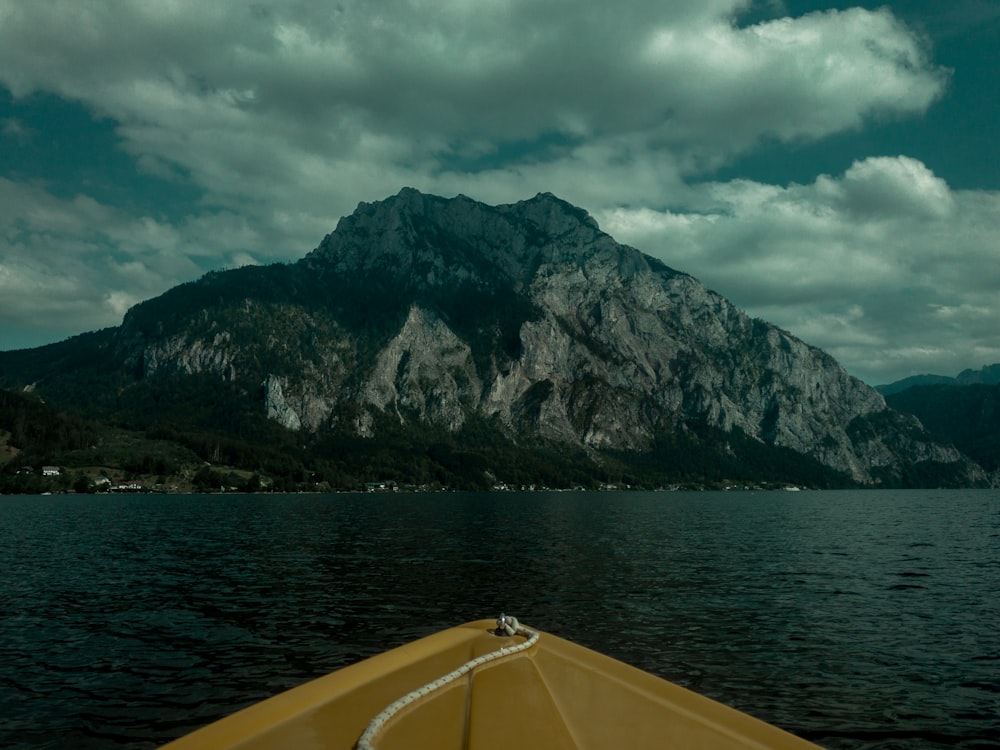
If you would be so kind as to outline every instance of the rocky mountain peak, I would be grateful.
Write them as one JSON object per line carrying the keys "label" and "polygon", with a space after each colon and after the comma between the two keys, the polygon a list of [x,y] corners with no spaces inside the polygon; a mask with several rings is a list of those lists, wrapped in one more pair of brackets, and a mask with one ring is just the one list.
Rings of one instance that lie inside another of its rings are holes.
{"label": "rocky mountain peak", "polygon": [[[259,413],[291,430],[322,436],[327,431],[349,432],[351,439],[377,440],[387,422],[415,437],[437,430],[452,434],[488,423],[490,437],[561,453],[576,451],[595,460],[676,461],[711,442],[719,460],[739,461],[770,449],[768,461],[785,452],[861,483],[900,482],[942,465],[963,484],[979,482],[984,474],[951,446],[938,444],[915,419],[889,410],[881,395],[852,377],[828,355],[764,321],[755,320],[692,277],[613,239],[584,211],[546,192],[513,204],[490,206],[461,195],[448,199],[406,188],[385,200],[362,204],[298,264],[215,273],[139,306],[128,315],[111,348],[137,378],[218,376],[252,400]],[[654,470],[686,472],[688,467],[667,465]]]}
{"label": "rocky mountain peak", "polygon": [[407,187],[396,195],[374,203],[360,203],[354,213],[342,219],[336,228],[303,262],[316,269],[330,267],[339,272],[365,270],[400,277],[418,274],[431,284],[450,277],[495,281],[497,276],[525,281],[544,258],[577,258],[600,246],[614,244],[588,213],[548,193],[540,193],[533,198],[513,204],[489,206],[462,195],[449,199],[428,195]]}
{"label": "rocky mountain peak", "polygon": [[393,334],[372,364],[358,398],[379,412],[445,424],[451,429],[471,413],[499,419],[512,434],[599,450],[646,450],[662,435],[683,433],[692,420],[803,453],[860,481],[871,481],[898,458],[898,430],[907,434],[906,451],[936,461],[957,461],[957,453],[913,438],[914,426],[899,416],[875,417],[887,412],[882,396],[850,376],[826,354],[761,321],[755,321],[691,277],[614,240],[584,211],[547,192],[517,203],[490,206],[460,195],[448,200],[408,188],[381,202],[360,204],[303,262],[331,279],[354,278],[400,303]]}

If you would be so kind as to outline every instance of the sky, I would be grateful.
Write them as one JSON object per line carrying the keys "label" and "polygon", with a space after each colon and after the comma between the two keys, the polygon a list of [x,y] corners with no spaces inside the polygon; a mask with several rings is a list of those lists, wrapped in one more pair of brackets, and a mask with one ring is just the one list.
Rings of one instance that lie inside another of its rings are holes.
{"label": "sky", "polygon": [[587,210],[611,236],[697,278],[747,311],[830,353],[852,374],[874,385],[922,373],[951,375],[1000,360],[1000,0],[899,0],[887,3],[803,0],[344,0],[0,0],[0,350],[33,347],[119,323],[129,307],[213,269],[298,260],[362,202],[385,199],[405,186],[448,197],[460,194],[488,203],[511,203],[548,191]]}

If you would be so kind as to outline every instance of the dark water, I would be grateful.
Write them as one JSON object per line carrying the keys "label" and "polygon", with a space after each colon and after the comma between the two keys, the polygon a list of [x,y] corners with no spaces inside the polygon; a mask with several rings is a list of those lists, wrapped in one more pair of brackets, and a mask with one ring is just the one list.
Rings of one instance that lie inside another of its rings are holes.
{"label": "dark water", "polygon": [[0,748],[149,748],[283,689],[440,628],[506,611],[535,626],[590,646],[742,709],[830,748],[1000,748],[1000,491],[886,492],[441,494],[431,495],[0,497]]}

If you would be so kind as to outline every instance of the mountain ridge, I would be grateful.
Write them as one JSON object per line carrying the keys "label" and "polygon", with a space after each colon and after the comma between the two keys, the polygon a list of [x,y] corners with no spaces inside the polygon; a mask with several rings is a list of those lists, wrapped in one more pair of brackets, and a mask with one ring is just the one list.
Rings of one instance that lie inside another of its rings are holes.
{"label": "mountain ridge", "polygon": [[1000,385],[1000,363],[990,365],[985,365],[978,370],[967,368],[955,376],[948,376],[933,374],[922,374],[905,378],[886,384],[875,386],[876,390],[885,395],[896,394],[914,386],[935,385],[954,385],[963,386],[979,384],[988,385]]}
{"label": "mountain ridge", "polygon": [[[209,374],[233,385],[244,397],[238,408],[258,411],[291,432],[378,441],[385,431],[417,434],[432,428],[451,435],[484,423],[514,445],[581,452],[598,464],[623,456],[647,456],[658,446],[704,441],[707,428],[718,451],[740,444],[793,451],[859,484],[908,484],[931,468],[949,484],[984,482],[983,472],[951,446],[934,440],[915,418],[889,410],[880,394],[849,375],[829,355],[764,321],[754,320],[694,278],[607,236],[586,212],[546,192],[514,204],[490,206],[463,196],[447,199],[406,188],[384,201],[362,203],[298,263],[213,273],[131,308],[120,325],[90,349],[120,392],[134,392],[156,379]],[[49,358],[48,398],[67,399],[74,374]],[[0,357],[0,376],[17,361],[21,385],[40,371],[38,354]],[[664,478],[684,467],[663,465]],[[115,400],[107,388],[96,399]],[[497,477],[503,466],[484,470]]]}

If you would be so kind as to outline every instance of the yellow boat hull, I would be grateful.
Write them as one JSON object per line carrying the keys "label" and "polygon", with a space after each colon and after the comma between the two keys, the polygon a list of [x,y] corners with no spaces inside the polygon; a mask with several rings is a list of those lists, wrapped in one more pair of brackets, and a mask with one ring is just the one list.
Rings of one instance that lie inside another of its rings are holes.
{"label": "yellow boat hull", "polygon": [[[573,749],[672,748],[725,750],[774,748],[792,750],[818,747],[789,733],[650,674],[556,636],[542,633],[537,643],[525,651],[492,661],[408,706],[389,721],[374,743],[379,750],[452,750]],[[493,635],[494,621],[484,620],[445,630],[379,655],[270,698],[169,744],[163,750],[213,750],[228,748],[243,750],[310,749],[348,750],[353,747],[371,719],[404,694],[437,679],[470,660],[525,639]]]}

